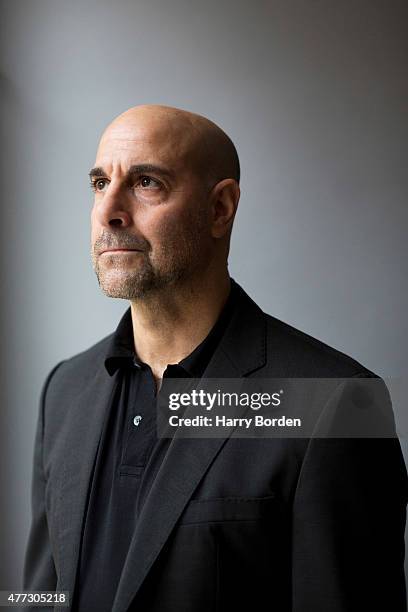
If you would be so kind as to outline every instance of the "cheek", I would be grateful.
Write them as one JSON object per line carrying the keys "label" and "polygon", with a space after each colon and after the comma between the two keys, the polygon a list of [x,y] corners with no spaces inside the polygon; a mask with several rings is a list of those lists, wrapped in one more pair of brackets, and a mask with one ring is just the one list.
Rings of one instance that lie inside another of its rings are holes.
{"label": "cheek", "polygon": [[188,215],[184,212],[183,214],[168,210],[164,215],[162,210],[161,214],[157,214],[147,219],[145,224],[141,224],[140,227],[141,231],[153,242],[159,243],[170,240],[185,233],[187,228],[191,225]]}

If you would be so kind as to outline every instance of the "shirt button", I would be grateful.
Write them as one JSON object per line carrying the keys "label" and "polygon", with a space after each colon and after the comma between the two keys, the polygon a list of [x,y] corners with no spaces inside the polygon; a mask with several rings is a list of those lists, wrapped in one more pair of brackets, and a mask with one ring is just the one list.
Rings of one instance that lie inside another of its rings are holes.
{"label": "shirt button", "polygon": [[142,416],[140,415],[136,415],[133,420],[133,422],[135,426],[139,426],[140,421],[142,420]]}

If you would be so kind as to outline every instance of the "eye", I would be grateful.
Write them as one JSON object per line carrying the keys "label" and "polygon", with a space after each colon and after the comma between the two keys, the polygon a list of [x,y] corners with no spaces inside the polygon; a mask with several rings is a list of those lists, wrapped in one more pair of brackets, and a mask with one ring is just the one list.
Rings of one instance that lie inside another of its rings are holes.
{"label": "eye", "polygon": [[107,179],[101,178],[97,179],[91,180],[91,188],[96,192],[100,192],[104,191],[108,183]]}
{"label": "eye", "polygon": [[149,176],[142,176],[140,179],[140,184],[143,188],[148,189],[160,189],[161,187],[161,183],[155,179]]}

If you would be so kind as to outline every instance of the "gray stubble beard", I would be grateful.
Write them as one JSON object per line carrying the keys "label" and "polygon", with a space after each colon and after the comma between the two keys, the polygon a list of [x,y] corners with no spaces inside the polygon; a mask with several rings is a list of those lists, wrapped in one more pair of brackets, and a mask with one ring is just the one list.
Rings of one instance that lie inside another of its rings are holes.
{"label": "gray stubble beard", "polygon": [[[144,251],[138,257],[143,257],[143,262],[139,262],[140,268],[131,270],[122,278],[107,280],[105,272],[100,265],[96,256],[92,253],[93,266],[101,290],[109,297],[131,300],[143,299],[150,295],[159,293],[160,291],[186,283],[188,279],[198,274],[207,265],[209,253],[204,253],[199,250],[196,240],[201,228],[197,227],[186,236],[179,236],[170,244],[160,246],[159,261],[167,263],[161,269],[155,268],[149,256],[149,252]],[[122,267],[119,260],[115,266],[111,264],[107,274],[112,270],[121,271]]]}

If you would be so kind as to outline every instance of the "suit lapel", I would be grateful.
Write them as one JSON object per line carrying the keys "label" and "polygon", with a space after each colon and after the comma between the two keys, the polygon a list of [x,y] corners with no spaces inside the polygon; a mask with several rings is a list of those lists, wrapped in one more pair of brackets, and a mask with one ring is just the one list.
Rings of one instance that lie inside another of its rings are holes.
{"label": "suit lapel", "polygon": [[66,426],[67,435],[64,443],[62,475],[59,488],[58,512],[59,534],[60,589],[69,591],[72,600],[75,583],[76,572],[79,560],[80,543],[89,485],[104,422],[112,396],[118,384],[118,379],[117,375],[110,377],[103,366],[99,369],[94,379],[70,408],[68,413],[70,422]]}
{"label": "suit lapel", "polygon": [[[224,438],[210,439],[183,439],[175,435],[171,441],[156,477],[146,498],[139,517],[122,573],[113,607],[112,612],[126,612],[152,565],[156,559],[185,507],[202,478],[232,432],[232,427]],[[265,363],[266,323],[263,313],[238,285],[239,298],[231,321],[204,374],[203,378],[240,378],[261,367]]]}

